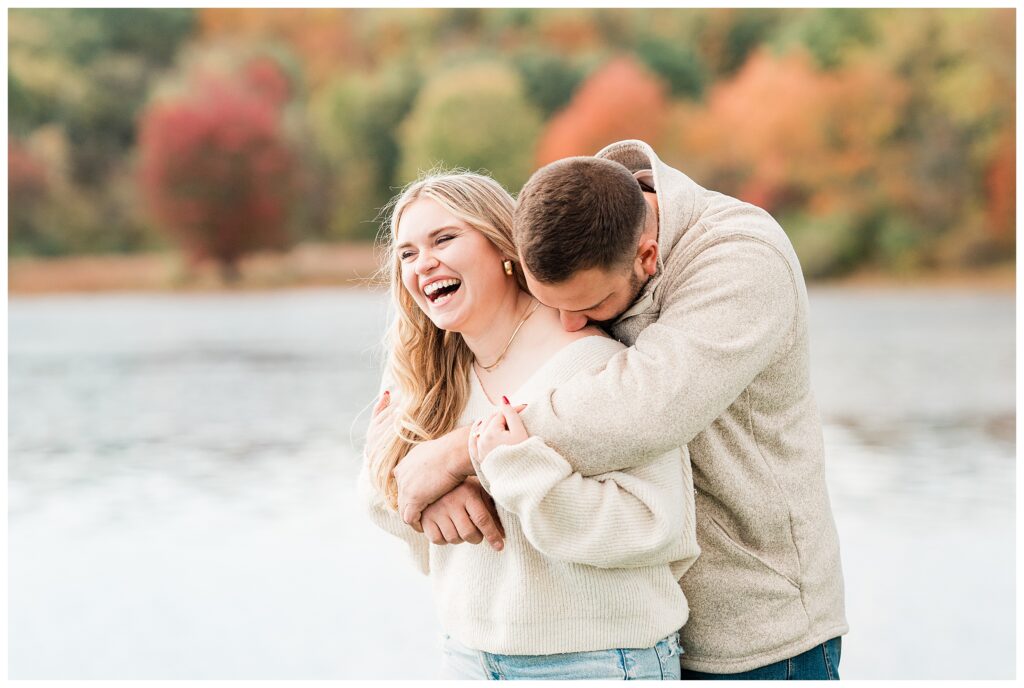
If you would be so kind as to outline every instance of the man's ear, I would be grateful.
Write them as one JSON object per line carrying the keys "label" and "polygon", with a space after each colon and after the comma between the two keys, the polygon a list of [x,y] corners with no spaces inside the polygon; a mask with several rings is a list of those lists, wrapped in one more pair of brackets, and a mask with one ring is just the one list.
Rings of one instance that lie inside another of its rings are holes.
{"label": "man's ear", "polygon": [[648,237],[642,237],[638,245],[637,254],[637,260],[640,264],[641,269],[649,276],[654,276],[657,270],[658,244],[656,239]]}

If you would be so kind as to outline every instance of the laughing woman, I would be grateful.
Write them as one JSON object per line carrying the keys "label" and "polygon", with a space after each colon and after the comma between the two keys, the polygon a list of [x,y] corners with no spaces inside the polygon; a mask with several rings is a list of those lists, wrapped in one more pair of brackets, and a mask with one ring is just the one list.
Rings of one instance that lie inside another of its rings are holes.
{"label": "laughing woman", "polygon": [[[407,542],[421,570],[430,575],[445,639],[445,663],[449,677],[473,679],[679,679],[678,631],[687,620],[688,606],[677,581],[697,557],[689,458],[676,450],[639,469],[589,476],[580,475],[539,437],[529,437],[512,404],[525,404],[584,370],[599,367],[623,347],[594,327],[571,333],[562,329],[557,312],[540,304],[527,292],[512,240],[513,198],[493,179],[473,173],[432,175],[409,185],[393,204],[390,219],[390,279],[395,318],[387,337],[388,358],[383,395],[375,408],[360,478],[360,493],[377,525]],[[505,532],[505,546],[500,551],[486,546],[438,546],[405,524],[395,511],[396,493],[392,471],[413,445],[473,423],[470,446],[479,482],[490,494]]]}

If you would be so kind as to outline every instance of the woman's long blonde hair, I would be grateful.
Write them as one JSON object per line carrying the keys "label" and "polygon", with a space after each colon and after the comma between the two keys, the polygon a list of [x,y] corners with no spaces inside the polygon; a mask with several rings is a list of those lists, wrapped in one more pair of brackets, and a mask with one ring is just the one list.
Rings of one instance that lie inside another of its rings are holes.
{"label": "woman's long blonde hair", "polygon": [[454,429],[468,399],[470,366],[475,358],[460,334],[439,329],[418,306],[402,284],[400,256],[395,248],[398,225],[406,208],[418,199],[429,197],[450,213],[487,237],[502,254],[512,261],[514,278],[521,289],[527,289],[517,258],[512,231],[514,199],[498,182],[487,176],[465,171],[433,171],[407,186],[386,209],[386,257],[385,262],[395,314],[385,339],[387,353],[387,376],[398,388],[399,394],[392,394],[392,403],[396,403],[394,431],[382,450],[371,453],[370,474],[375,486],[393,508],[397,508],[397,490],[392,471],[415,444],[440,437]]}

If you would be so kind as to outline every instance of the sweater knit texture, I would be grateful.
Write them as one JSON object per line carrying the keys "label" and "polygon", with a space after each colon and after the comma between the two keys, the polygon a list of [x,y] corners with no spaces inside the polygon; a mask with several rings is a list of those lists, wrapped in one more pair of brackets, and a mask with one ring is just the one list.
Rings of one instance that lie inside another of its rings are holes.
{"label": "sweater knit texture", "polygon": [[[493,653],[539,655],[608,649],[651,647],[686,623],[689,607],[678,580],[700,554],[696,539],[692,477],[687,453],[676,446],[636,467],[583,477],[537,436],[523,442],[494,449],[478,467],[478,476],[492,496],[506,535],[504,550],[497,552],[485,543],[436,546],[404,523],[371,486],[365,461],[358,489],[374,523],[405,541],[421,571],[430,575],[442,628],[466,647]],[[536,402],[583,370],[599,368],[625,347],[611,338],[591,336],[571,342],[547,361],[510,397],[513,405]],[[471,392],[459,425],[489,417],[496,410],[471,371]]]}
{"label": "sweater knit texture", "polygon": [[827,490],[820,416],[810,387],[807,292],[797,257],[782,227],[762,209],[701,187],[681,172],[663,163],[647,143],[633,140],[614,143],[597,154],[653,181],[659,204],[659,268],[632,305],[611,327],[614,336],[630,347],[611,357],[601,369],[580,373],[521,414],[530,434],[542,438],[584,476],[632,468],[675,447],[688,447],[696,491],[697,535],[702,554],[681,581],[692,612],[682,632],[683,668],[712,673],[736,673],[790,658],[848,630],[838,539]]}

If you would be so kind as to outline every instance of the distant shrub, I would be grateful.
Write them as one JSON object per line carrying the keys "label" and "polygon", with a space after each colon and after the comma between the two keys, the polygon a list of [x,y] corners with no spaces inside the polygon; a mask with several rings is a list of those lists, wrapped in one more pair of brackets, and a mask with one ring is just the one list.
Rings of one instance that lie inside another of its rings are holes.
{"label": "distant shrub", "polygon": [[402,161],[396,183],[403,184],[417,177],[419,173],[437,164],[487,171],[513,193],[520,188],[532,170],[534,145],[541,126],[540,113],[526,99],[520,77],[509,67],[494,63],[479,63],[436,74],[422,89],[409,116],[401,126]]}
{"label": "distant shrub", "polygon": [[864,252],[863,235],[855,220],[846,214],[835,214],[824,216],[816,216],[804,214],[792,214],[780,219],[780,223],[791,239],[806,277],[815,278],[838,275],[851,270],[858,262]]}

